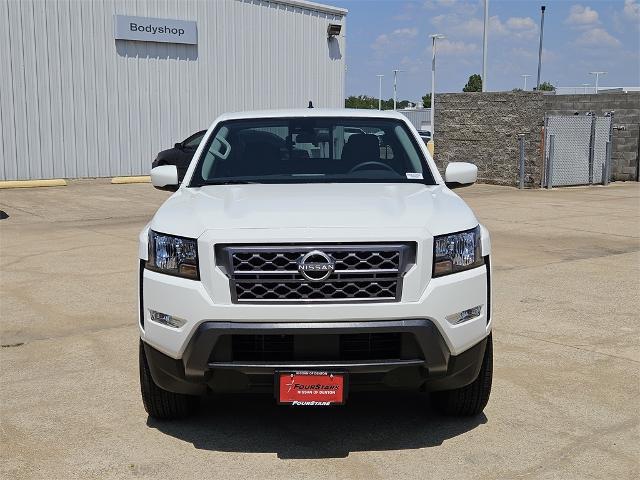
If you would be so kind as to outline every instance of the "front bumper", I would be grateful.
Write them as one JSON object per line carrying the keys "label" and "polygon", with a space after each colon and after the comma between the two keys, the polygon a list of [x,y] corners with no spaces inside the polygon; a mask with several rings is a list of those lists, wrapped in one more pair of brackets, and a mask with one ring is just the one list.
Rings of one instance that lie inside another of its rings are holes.
{"label": "front bumper", "polygon": [[[460,355],[452,355],[434,321],[422,319],[379,321],[283,323],[207,322],[200,324],[187,346],[181,359],[173,359],[144,342],[145,352],[154,381],[160,387],[177,393],[202,394],[208,389],[216,392],[254,390],[272,391],[275,372],[279,370],[314,369],[348,372],[350,379],[350,389],[357,390],[388,388],[423,388],[429,390],[446,390],[467,385],[477,377],[482,361],[486,344],[486,336]],[[324,347],[333,336],[337,339],[342,335],[381,334],[401,334],[404,340],[398,357],[378,360],[346,360],[335,358]],[[295,358],[276,360],[234,360],[229,356],[227,339],[232,336],[263,335],[289,336],[297,340]],[[323,358],[318,360],[306,360],[306,358]]]}
{"label": "front bumper", "polygon": [[[201,324],[211,321],[261,323],[279,323],[332,322],[336,323],[381,320],[429,319],[436,327],[452,355],[458,355],[477,343],[488,335],[491,329],[490,314],[490,301],[489,256],[485,265],[466,271],[430,279],[422,291],[415,288],[416,276],[419,281],[425,273],[416,267],[404,277],[403,296],[400,302],[343,304],[275,304],[271,305],[253,304],[233,304],[230,299],[221,297],[223,291],[228,297],[229,287],[228,279],[217,271],[213,279],[198,281],[170,276],[144,269],[142,260],[140,275],[140,299],[141,337],[144,342],[174,359],[180,359]],[[154,322],[150,318],[149,309],[187,320],[183,327],[176,329]],[[481,305],[481,315],[458,325],[447,321],[446,316]],[[220,293],[214,299],[209,289]]]}

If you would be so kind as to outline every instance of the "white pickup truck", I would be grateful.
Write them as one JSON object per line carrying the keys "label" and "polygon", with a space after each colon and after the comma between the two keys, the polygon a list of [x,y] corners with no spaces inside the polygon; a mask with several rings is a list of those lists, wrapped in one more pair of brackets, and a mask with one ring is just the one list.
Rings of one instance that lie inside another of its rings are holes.
{"label": "white pickup truck", "polygon": [[220,116],[207,131],[181,183],[174,166],[154,167],[150,175],[154,187],[174,191],[139,235],[139,291],[140,369],[142,397],[149,416],[174,419],[191,413],[206,392],[269,391],[280,404],[317,406],[345,403],[350,392],[400,388],[431,392],[432,404],[452,415],[478,415],[488,402],[492,378],[490,238],[467,204],[450,189],[474,183],[477,167],[466,163],[450,163],[443,180],[416,129],[400,113],[363,110],[304,109],[237,113]]}

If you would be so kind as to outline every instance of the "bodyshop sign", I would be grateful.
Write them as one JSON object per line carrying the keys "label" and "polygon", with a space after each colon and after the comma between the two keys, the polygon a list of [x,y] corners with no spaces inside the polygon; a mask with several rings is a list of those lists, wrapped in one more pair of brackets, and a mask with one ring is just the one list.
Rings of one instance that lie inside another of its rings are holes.
{"label": "bodyshop sign", "polygon": [[114,15],[114,39],[156,42],[192,44],[197,44],[197,26],[195,21],[191,21],[130,16],[118,15]]}

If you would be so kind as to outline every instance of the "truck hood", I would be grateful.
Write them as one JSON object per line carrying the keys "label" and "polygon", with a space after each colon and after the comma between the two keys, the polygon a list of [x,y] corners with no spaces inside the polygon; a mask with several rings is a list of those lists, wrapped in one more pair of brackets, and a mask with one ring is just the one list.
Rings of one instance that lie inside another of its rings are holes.
{"label": "truck hood", "polygon": [[454,193],[442,185],[428,186],[416,183],[398,184],[320,184],[262,184],[211,186],[196,188],[181,188],[160,207],[150,225],[151,229],[165,233],[194,238],[211,229],[271,229],[294,228],[373,228],[377,230],[410,227],[425,229],[433,235],[473,228],[478,222],[469,207]]}

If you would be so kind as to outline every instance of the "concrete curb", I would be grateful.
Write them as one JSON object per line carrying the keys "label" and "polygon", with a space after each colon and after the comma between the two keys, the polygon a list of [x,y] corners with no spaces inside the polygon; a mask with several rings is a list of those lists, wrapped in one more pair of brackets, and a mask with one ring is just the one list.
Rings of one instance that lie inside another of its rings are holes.
{"label": "concrete curb", "polygon": [[123,177],[113,177],[111,181],[112,184],[122,184],[145,183],[151,183],[150,176],[127,176]]}
{"label": "concrete curb", "polygon": [[63,179],[44,179],[42,180],[27,180],[5,181],[0,181],[0,189],[24,188],[47,187],[62,186],[66,186],[67,182]]}

